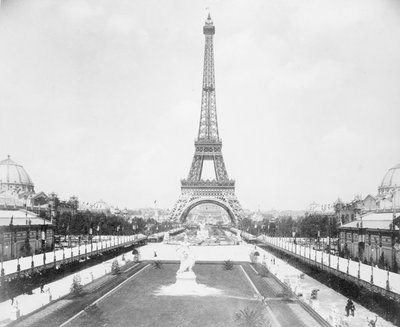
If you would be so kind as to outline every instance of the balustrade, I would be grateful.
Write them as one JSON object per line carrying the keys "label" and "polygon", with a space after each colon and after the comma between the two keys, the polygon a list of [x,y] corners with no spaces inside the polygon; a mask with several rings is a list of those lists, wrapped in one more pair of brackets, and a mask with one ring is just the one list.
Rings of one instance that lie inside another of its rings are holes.
{"label": "balustrade", "polygon": [[348,259],[343,258],[311,248],[311,245],[304,246],[299,244],[294,244],[293,239],[287,238],[262,236],[261,240],[266,243],[300,256],[308,260],[313,260],[317,264],[321,264],[332,269],[342,272],[366,282],[370,283],[383,289],[389,290],[400,295],[400,275],[389,271],[361,263]]}
{"label": "balustrade", "polygon": [[64,263],[69,260],[72,261],[76,255],[79,260],[84,256],[85,260],[93,254],[97,254],[112,247],[115,247],[130,243],[139,240],[146,238],[142,235],[136,235],[124,236],[120,236],[111,236],[113,237],[103,236],[103,241],[91,243],[90,248],[86,241],[85,244],[69,248],[63,248],[27,257],[23,257],[12,260],[4,261],[3,265],[5,276],[15,274],[18,269],[22,272],[34,268],[39,268],[40,266],[53,265],[59,262]]}

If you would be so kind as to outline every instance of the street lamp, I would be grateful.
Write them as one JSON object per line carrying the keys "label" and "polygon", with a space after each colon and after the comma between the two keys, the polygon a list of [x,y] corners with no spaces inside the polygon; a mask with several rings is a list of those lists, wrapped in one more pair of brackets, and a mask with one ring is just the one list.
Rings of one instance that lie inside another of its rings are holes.
{"label": "street lamp", "polygon": [[90,251],[92,254],[93,250],[93,231],[91,226],[89,230],[89,235],[91,247],[91,251]]}
{"label": "street lamp", "polygon": [[44,223],[42,227],[41,234],[41,248],[43,255],[43,264],[45,267],[46,263],[45,245],[46,241],[46,226],[45,217],[44,219]]}
{"label": "street lamp", "polygon": [[0,237],[1,235],[1,244],[2,248],[1,255],[1,278],[0,283],[1,281],[1,286],[5,285],[4,284],[4,276],[5,276],[3,264],[4,250],[4,232],[1,232]]}

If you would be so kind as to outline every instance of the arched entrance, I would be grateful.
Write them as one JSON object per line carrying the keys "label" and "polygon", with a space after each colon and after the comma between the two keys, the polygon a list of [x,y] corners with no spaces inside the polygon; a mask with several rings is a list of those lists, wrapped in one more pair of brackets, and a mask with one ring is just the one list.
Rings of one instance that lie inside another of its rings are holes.
{"label": "arched entrance", "polygon": [[237,220],[234,213],[226,203],[216,198],[200,198],[190,202],[187,204],[182,212],[181,217],[180,215],[179,220],[181,223],[185,223],[187,219],[189,212],[196,207],[202,204],[213,204],[218,206],[222,208],[228,215],[232,224],[236,225]]}

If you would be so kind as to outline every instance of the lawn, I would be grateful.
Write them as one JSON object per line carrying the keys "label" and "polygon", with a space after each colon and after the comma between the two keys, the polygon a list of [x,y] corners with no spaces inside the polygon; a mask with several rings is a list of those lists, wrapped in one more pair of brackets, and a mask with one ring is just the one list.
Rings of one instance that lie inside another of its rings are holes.
{"label": "lawn", "polygon": [[[156,290],[162,286],[175,283],[175,275],[179,265],[173,264],[163,264],[161,269],[150,267],[141,272],[122,287],[99,302],[97,306],[90,309],[71,322],[68,326],[188,326],[235,326],[235,313],[248,307],[252,309],[260,306],[260,302],[256,298],[252,288],[240,267],[236,266],[230,271],[224,270],[223,265],[199,264],[195,265],[194,270],[197,277],[197,282],[212,287],[222,290],[222,295],[214,296],[159,296],[155,295]],[[267,317],[267,312],[262,308],[262,313]]]}

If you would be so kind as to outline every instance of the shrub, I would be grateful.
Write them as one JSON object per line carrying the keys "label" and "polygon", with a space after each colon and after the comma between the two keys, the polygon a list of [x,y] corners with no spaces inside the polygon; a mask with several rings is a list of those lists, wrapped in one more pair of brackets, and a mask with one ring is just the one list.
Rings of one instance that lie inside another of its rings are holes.
{"label": "shrub", "polygon": [[162,265],[161,261],[156,260],[155,262],[154,260],[153,267],[157,269],[161,269],[162,267]]}
{"label": "shrub", "polygon": [[224,262],[224,269],[227,270],[232,270],[233,268],[233,262],[232,264],[231,260],[227,260],[225,261]]}
{"label": "shrub", "polygon": [[81,294],[83,290],[83,287],[81,283],[81,279],[80,275],[74,275],[72,283],[70,288],[70,292],[71,294],[76,296]]}
{"label": "shrub", "polygon": [[237,325],[237,326],[246,327],[262,327],[260,326],[270,327],[271,323],[267,320],[266,321],[263,313],[263,309],[261,305],[257,305],[253,310],[248,307],[236,313],[235,317],[235,321]]}
{"label": "shrub", "polygon": [[114,259],[112,263],[111,270],[112,274],[115,275],[120,273],[120,270],[119,263],[117,259]]}

